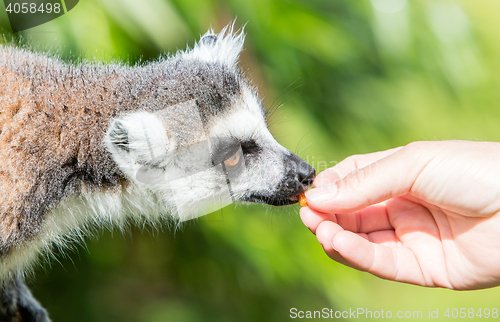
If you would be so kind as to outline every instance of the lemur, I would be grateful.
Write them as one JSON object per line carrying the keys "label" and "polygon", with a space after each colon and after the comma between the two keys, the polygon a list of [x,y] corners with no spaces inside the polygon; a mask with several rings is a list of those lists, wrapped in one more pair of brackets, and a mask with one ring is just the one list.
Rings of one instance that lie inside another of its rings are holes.
{"label": "lemur", "polygon": [[277,206],[296,203],[299,195],[311,185],[315,177],[315,170],[300,158],[277,143],[267,128],[264,108],[254,89],[236,65],[244,42],[244,31],[234,31],[230,24],[217,35],[211,29],[190,49],[147,63],[131,66],[125,64],[67,63],[56,57],[6,45],[0,47],[0,320],[48,322],[48,314],[33,297],[23,281],[26,274],[41,255],[50,253],[51,247],[82,239],[89,228],[101,225],[123,225],[130,220],[154,222],[166,218],[179,222],[198,216],[212,203],[229,201],[263,203]]}

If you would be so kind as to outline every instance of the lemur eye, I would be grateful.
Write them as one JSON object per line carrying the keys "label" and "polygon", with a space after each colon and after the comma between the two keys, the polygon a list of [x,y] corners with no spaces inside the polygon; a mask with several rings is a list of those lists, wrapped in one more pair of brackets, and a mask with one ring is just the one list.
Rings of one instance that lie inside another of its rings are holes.
{"label": "lemur eye", "polygon": [[225,166],[228,167],[232,167],[238,164],[239,160],[240,160],[241,156],[240,150],[238,150],[238,151],[225,160],[224,161]]}

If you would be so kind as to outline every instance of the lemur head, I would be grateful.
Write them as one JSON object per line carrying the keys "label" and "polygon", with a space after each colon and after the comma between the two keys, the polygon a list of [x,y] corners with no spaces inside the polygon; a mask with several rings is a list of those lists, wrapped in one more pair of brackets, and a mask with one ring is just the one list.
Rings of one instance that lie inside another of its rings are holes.
{"label": "lemur head", "polygon": [[217,35],[209,30],[192,49],[181,52],[167,59],[142,67],[142,84],[136,91],[146,93],[137,111],[117,117],[111,123],[105,139],[106,145],[116,163],[132,182],[154,193],[182,220],[190,219],[235,201],[265,203],[277,206],[296,203],[299,195],[311,185],[315,177],[315,170],[296,155],[279,145],[267,129],[264,110],[255,90],[243,77],[237,66],[237,61],[244,42],[244,33],[233,33],[232,27],[226,27]]}

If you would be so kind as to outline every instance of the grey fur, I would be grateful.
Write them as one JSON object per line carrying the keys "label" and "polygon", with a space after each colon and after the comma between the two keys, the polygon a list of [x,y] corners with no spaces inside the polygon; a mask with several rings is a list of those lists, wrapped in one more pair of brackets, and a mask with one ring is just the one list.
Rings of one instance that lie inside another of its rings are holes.
{"label": "grey fur", "polygon": [[32,295],[30,291],[26,286],[21,278],[15,278],[4,283],[0,291],[0,321],[5,322],[51,322],[46,311]]}
{"label": "grey fur", "polygon": [[[46,113],[47,123],[54,122],[55,118],[64,120],[73,117],[71,107],[77,106],[86,126],[81,133],[77,133],[72,145],[91,140],[91,149],[83,155],[76,149],[63,160],[55,160],[42,155],[44,151],[40,141],[44,139],[37,133],[32,133],[26,139],[27,144],[26,149],[45,164],[34,164],[36,183],[23,197],[18,207],[22,221],[19,226],[19,231],[9,239],[0,241],[0,254],[6,255],[12,247],[20,246],[27,240],[32,240],[40,229],[45,213],[65,197],[77,191],[83,183],[90,189],[111,189],[120,184],[125,178],[102,144],[107,127],[112,117],[139,109],[153,112],[185,101],[195,99],[198,105],[198,113],[205,124],[211,118],[230,108],[230,103],[238,93],[242,80],[240,74],[220,64],[185,61],[182,56],[141,66],[130,67],[117,65],[92,65],[85,63],[77,66],[67,65],[59,61],[23,51],[19,49],[0,47],[0,51],[7,52],[9,57],[18,58],[18,61],[0,61],[27,81],[32,89],[27,98],[35,106],[47,107],[50,111]],[[104,82],[108,79],[113,79],[113,82]]]}

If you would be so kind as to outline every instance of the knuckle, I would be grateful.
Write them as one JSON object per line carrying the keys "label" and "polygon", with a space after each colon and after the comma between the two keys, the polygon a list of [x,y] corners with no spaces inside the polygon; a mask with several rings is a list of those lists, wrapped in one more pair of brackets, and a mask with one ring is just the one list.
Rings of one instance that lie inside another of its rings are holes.
{"label": "knuckle", "polygon": [[420,149],[420,148],[422,144],[422,142],[420,141],[414,141],[416,142],[412,142],[408,143],[405,147],[405,150],[409,150]]}
{"label": "knuckle", "polygon": [[367,176],[367,169],[365,168],[360,168],[362,169],[357,169],[351,172],[351,174],[346,178],[346,182],[350,189],[357,190],[361,187],[366,180]]}
{"label": "knuckle", "polygon": [[416,141],[414,142],[409,143],[405,146],[405,150],[413,152],[417,151],[421,151],[424,149],[428,149],[432,142],[422,141]]}
{"label": "knuckle", "polygon": [[334,167],[340,176],[343,177],[352,172],[358,169],[358,165],[357,158],[360,156],[356,155],[351,155],[340,162]]}

